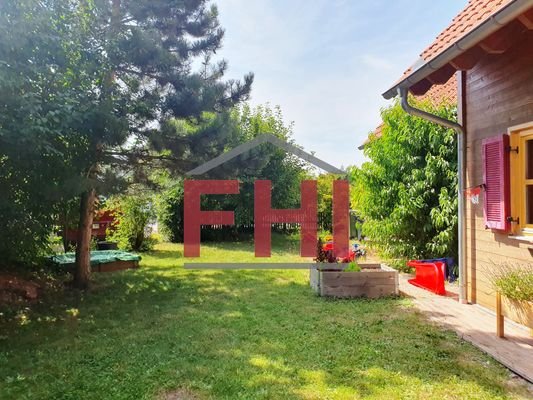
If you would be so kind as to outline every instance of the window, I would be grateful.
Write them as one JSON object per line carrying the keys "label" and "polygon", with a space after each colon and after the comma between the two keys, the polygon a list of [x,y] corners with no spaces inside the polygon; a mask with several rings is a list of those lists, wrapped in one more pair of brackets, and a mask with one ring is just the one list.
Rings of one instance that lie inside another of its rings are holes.
{"label": "window", "polygon": [[520,130],[513,131],[511,135],[511,144],[510,151],[511,169],[512,213],[513,219],[519,221],[514,223],[514,232],[518,234],[533,234],[533,127]]}

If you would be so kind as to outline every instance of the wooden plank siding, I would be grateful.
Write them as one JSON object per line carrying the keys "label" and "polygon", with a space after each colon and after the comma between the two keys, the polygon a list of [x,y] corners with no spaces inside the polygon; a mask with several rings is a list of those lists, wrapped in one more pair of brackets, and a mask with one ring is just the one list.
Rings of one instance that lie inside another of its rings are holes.
{"label": "wooden plank siding", "polygon": [[[466,134],[466,189],[483,183],[483,170],[481,150],[481,140],[507,132],[509,127],[533,122],[533,33],[529,32],[523,35],[515,45],[505,53],[496,55],[487,55],[473,69],[462,73],[465,78],[464,89],[459,91],[464,97],[460,103],[466,108],[459,113],[465,116]],[[498,263],[513,262],[518,264],[533,263],[533,243],[519,241],[509,237],[509,233],[502,233],[485,229],[483,215],[483,193],[478,205],[466,204],[466,254],[468,301],[479,304],[492,310],[496,308],[496,295],[489,278],[492,269],[497,268]],[[533,327],[533,306],[524,312],[508,305],[504,305],[506,315],[516,321]]]}

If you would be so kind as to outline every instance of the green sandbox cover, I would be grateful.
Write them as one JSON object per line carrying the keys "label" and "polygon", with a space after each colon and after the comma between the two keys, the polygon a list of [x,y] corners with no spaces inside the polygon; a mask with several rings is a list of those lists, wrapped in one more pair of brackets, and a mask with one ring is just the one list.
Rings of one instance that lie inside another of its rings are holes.
{"label": "green sandbox cover", "polygon": [[[91,251],[91,264],[92,266],[109,263],[117,261],[140,261],[141,257],[137,255],[123,251],[115,250],[103,250],[101,251]],[[75,261],[75,253],[71,252],[51,257],[51,261],[56,264],[60,265],[64,265],[73,264]]]}

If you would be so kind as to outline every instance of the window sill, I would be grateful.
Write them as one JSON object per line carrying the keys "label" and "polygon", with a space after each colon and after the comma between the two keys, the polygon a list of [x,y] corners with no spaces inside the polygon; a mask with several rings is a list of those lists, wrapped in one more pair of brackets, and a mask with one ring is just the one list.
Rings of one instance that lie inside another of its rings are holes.
{"label": "window sill", "polygon": [[522,236],[509,235],[508,238],[511,239],[523,242],[532,243],[533,245],[533,236],[528,236],[520,235]]}

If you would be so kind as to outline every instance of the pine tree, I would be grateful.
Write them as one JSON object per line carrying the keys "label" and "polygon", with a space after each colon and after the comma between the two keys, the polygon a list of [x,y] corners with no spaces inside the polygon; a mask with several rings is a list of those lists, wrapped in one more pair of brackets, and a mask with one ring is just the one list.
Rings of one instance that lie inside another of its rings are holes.
{"label": "pine tree", "polygon": [[[201,135],[183,135],[180,131],[168,129],[174,119],[200,120],[205,111],[222,112],[248,97],[253,79],[251,74],[245,76],[244,81],[221,81],[228,66],[225,60],[213,65],[209,60],[221,46],[224,32],[219,26],[217,8],[205,0],[97,0],[76,3],[86,25],[82,26],[80,55],[82,69],[75,74],[93,74],[93,95],[95,106],[84,122],[82,134],[88,139],[88,154],[84,172],[90,185],[81,197],[78,245],[76,255],[75,286],[85,288],[89,282],[90,264],[89,250],[94,202],[99,183],[110,166],[127,164],[131,169],[155,158],[147,145],[156,143],[172,150],[170,157],[178,170],[197,158],[202,159],[202,149],[217,141],[216,131]],[[196,73],[193,68],[194,60],[202,57],[204,62]]]}
{"label": "pine tree", "polygon": [[[82,288],[87,286],[90,272],[89,251],[94,205],[97,194],[121,187],[123,178],[142,181],[146,175],[146,166],[163,163],[175,172],[184,172],[222,151],[231,132],[225,125],[229,110],[237,103],[248,98],[253,78],[251,73],[241,81],[222,81],[228,65],[224,60],[213,64],[212,58],[221,45],[224,32],[219,26],[217,10],[206,0],[16,0],[3,0],[0,4],[0,106],[2,110],[0,117],[0,217],[9,222],[8,231],[19,235],[6,235],[14,240],[5,241],[7,249],[25,246],[29,257],[42,248],[62,204],[81,194],[75,284]],[[206,124],[202,121],[216,115],[216,124]],[[186,128],[191,125],[207,127],[192,132]]]}

